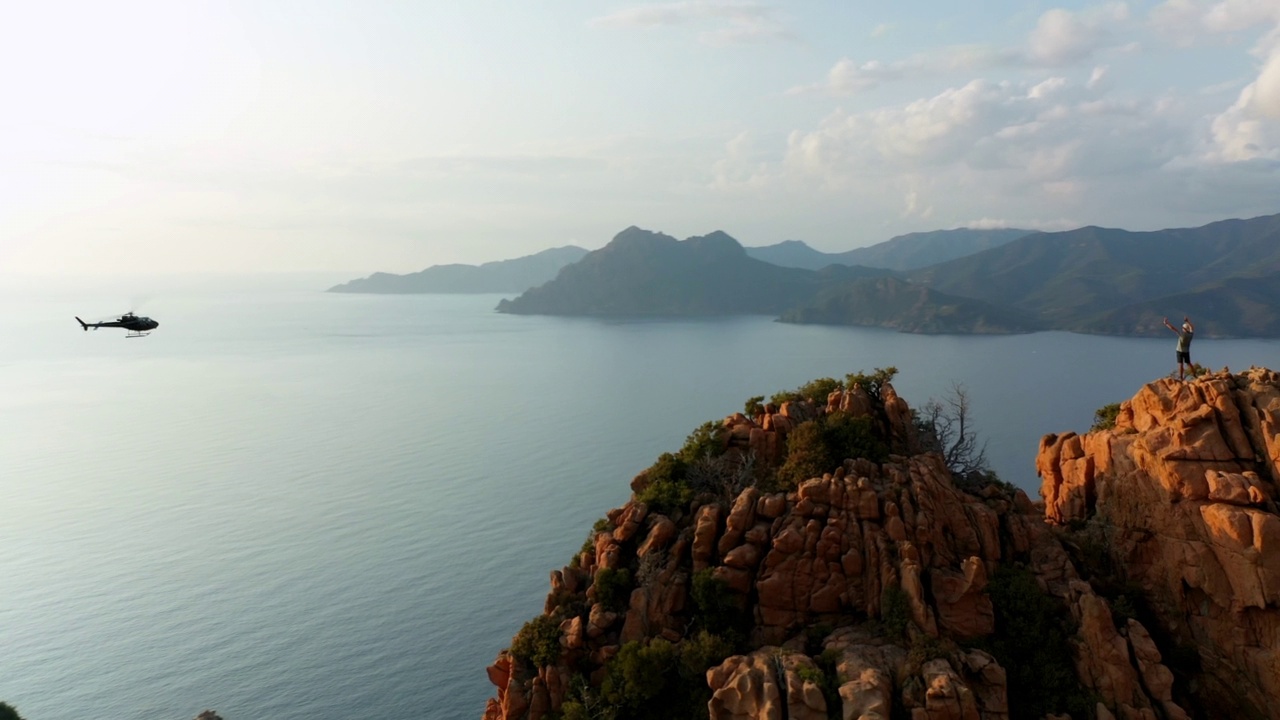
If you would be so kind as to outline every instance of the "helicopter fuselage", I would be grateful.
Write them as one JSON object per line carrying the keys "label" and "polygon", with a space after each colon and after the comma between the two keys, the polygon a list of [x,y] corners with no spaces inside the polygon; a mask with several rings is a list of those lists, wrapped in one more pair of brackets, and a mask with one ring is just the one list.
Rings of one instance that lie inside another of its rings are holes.
{"label": "helicopter fuselage", "polygon": [[130,312],[113,321],[86,323],[77,316],[77,320],[81,325],[83,330],[116,327],[123,328],[131,332],[130,337],[145,335],[159,326],[158,322],[148,317],[135,315]]}

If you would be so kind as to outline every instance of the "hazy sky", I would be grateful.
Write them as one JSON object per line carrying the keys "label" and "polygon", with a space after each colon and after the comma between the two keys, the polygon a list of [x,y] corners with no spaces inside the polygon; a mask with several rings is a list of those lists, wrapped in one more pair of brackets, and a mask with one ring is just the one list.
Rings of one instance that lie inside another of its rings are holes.
{"label": "hazy sky", "polygon": [[596,249],[630,224],[682,237],[723,229],[749,246],[798,238],[823,251],[842,251],[912,231],[979,225],[1057,229],[1092,224],[1148,230],[1280,212],[1280,0],[1079,3],[688,0],[652,3],[574,0],[154,2],[49,2],[4,3],[0,18],[0,271],[63,273],[142,271],[411,271],[442,262],[484,263],[570,243]]}

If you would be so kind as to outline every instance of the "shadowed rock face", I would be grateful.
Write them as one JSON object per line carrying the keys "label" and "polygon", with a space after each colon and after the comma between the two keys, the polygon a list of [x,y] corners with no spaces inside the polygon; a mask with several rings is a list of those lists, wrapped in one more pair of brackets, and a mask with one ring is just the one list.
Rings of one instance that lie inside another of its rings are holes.
{"label": "shadowed rock face", "polygon": [[1225,717],[1280,717],[1273,699],[1280,697],[1280,523],[1276,502],[1280,464],[1280,374],[1256,368],[1240,374],[1217,373],[1186,383],[1166,379],[1149,384],[1122,406],[1114,428],[1085,434],[1050,435],[1043,438],[1037,465],[1042,476],[1046,518],[1052,523],[1082,528],[1076,534],[1103,552],[1119,579],[1137,588],[1159,621],[1158,632],[1197,655],[1201,671],[1194,676],[1206,704]]}
{"label": "shadowed rock face", "polygon": [[[910,717],[914,720],[999,720],[1029,716],[1009,678],[1030,669],[1000,664],[1001,609],[993,605],[997,578],[1017,569],[1064,622],[1063,660],[1088,704],[1076,717],[1172,720],[1191,717],[1191,705],[1218,700],[1216,693],[1182,688],[1162,651],[1171,635],[1203,638],[1204,675],[1225,688],[1228,670],[1248,677],[1249,688],[1228,707],[1246,709],[1238,717],[1280,717],[1256,699],[1278,696],[1275,617],[1274,470],[1260,468],[1280,455],[1280,441],[1269,410],[1280,394],[1274,374],[1259,372],[1249,376],[1217,376],[1191,384],[1155,383],[1127,404],[1117,430],[1086,436],[1048,436],[1042,444],[1045,506],[1034,505],[1022,491],[995,482],[957,481],[937,453],[922,452],[910,409],[887,382],[873,395],[858,387],[833,391],[824,406],[796,400],[749,418],[739,412],[723,420],[726,455],[776,461],[787,449],[787,436],[806,421],[836,413],[869,417],[891,452],[883,463],[854,457],[784,493],[748,488],[696,496],[690,504],[660,513],[635,498],[608,513],[608,522],[569,566],[553,572],[544,614],[559,625],[558,655],[540,666],[504,650],[487,672],[497,691],[484,712],[486,720],[541,720],[581,695],[577,683],[598,691],[626,643],[687,645],[695,625],[695,577],[708,571],[747,615],[747,651],[718,660],[706,671],[707,717],[717,720]],[[1079,550],[1088,537],[1066,527],[1088,519],[1116,535],[1115,556],[1152,596],[1153,613],[1136,613]],[[606,607],[595,582],[625,568],[634,580],[628,602]],[[642,472],[632,487],[642,492],[648,481]]]}

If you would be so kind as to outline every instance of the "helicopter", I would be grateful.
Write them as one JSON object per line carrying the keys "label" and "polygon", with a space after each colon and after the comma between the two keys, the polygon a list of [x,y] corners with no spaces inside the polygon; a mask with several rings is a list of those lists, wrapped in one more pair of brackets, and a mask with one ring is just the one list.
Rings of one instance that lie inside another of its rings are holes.
{"label": "helicopter", "polygon": [[145,337],[153,330],[158,327],[159,323],[151,318],[143,316],[137,316],[132,312],[127,312],[114,321],[87,323],[78,317],[75,318],[85,331],[105,327],[119,327],[128,330],[126,338]]}

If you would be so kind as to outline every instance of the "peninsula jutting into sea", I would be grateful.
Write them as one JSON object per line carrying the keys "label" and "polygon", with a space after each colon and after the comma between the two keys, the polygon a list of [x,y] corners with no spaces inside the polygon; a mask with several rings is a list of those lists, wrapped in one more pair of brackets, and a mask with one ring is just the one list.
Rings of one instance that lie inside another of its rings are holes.
{"label": "peninsula jutting into sea", "polygon": [[1163,318],[1193,316],[1200,337],[1280,337],[1280,215],[1218,221],[1201,227],[1142,232],[1092,227],[1060,232],[961,229],[908,235],[846,253],[820,253],[797,241],[747,249],[724,231],[682,240],[636,227],[628,227],[597,251],[568,247],[481,266],[437,266],[409,276],[379,274],[332,288],[333,292],[504,292],[517,295],[497,304],[503,313],[625,318],[700,317],[764,314],[792,323],[878,327],[932,334],[993,334],[1056,330],[1096,334],[1150,336],[1164,333]]}

